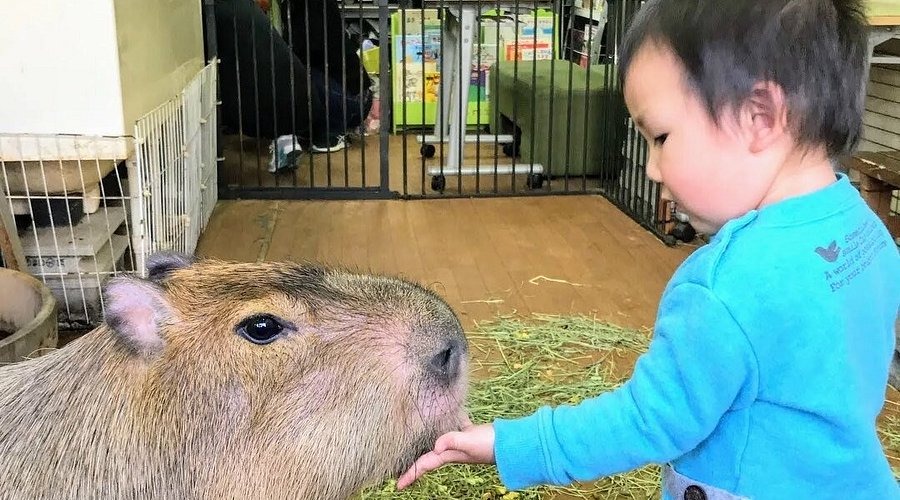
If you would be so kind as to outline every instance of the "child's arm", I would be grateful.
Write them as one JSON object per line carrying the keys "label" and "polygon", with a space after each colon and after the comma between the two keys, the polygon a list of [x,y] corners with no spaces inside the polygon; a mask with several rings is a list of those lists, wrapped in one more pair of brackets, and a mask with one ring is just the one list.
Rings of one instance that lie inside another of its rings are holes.
{"label": "child's arm", "polygon": [[749,403],[756,396],[757,362],[744,333],[725,306],[704,286],[688,283],[678,285],[664,296],[650,349],[638,360],[632,378],[618,389],[583,402],[577,406],[544,407],[524,419],[495,421],[495,458],[503,484],[513,490],[537,484],[569,484],[575,481],[586,481],[634,469],[649,463],[667,462],[689,451],[711,434],[724,412]]}

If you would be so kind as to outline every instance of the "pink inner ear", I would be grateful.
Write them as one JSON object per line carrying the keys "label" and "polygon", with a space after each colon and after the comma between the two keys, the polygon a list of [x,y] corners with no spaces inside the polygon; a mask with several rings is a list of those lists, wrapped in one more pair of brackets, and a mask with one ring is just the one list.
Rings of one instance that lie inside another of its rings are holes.
{"label": "pink inner ear", "polygon": [[151,284],[145,283],[132,278],[120,278],[110,282],[107,286],[106,293],[107,298],[106,311],[107,322],[127,344],[145,353],[150,353],[159,349],[162,345],[162,339],[158,330],[162,320],[166,315],[166,306],[160,290]]}

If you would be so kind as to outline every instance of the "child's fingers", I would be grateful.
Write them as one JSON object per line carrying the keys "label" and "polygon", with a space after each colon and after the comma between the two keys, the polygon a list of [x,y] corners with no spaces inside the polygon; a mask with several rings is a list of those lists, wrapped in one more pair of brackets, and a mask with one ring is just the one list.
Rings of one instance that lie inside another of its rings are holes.
{"label": "child's fingers", "polygon": [[397,481],[397,489],[401,490],[410,485],[423,475],[430,471],[438,468],[447,463],[454,462],[465,463],[469,459],[468,455],[462,452],[452,450],[442,454],[438,454],[433,451],[421,456]]}
{"label": "child's fingers", "polygon": [[463,444],[464,438],[464,432],[449,432],[439,437],[434,446],[434,453],[441,454],[450,449],[460,450],[464,449],[459,445]]}

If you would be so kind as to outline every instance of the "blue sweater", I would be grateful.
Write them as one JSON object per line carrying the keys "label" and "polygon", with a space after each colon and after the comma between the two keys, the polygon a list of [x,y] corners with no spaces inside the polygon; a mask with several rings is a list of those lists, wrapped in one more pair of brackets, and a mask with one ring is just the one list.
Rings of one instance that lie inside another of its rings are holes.
{"label": "blue sweater", "polygon": [[782,201],[728,222],[712,239],[683,262],[664,291],[650,349],[638,359],[632,377],[621,387],[575,406],[545,407],[522,419],[495,421],[495,457],[502,482],[512,490],[539,484],[569,484],[624,472],[652,463],[667,463],[687,478],[752,498],[847,498],[874,499],[900,498],[900,493],[876,433],[875,420],[882,407],[895,340],[894,327],[900,305],[900,254],[886,229],[843,174],[833,184],[814,193]]}

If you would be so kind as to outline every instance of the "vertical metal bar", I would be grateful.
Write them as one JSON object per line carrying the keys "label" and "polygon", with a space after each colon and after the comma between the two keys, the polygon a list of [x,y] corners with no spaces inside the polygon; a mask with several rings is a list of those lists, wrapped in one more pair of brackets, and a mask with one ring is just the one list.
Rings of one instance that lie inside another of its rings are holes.
{"label": "vertical metal bar", "polygon": [[458,16],[457,21],[459,28],[457,55],[457,70],[454,85],[457,96],[457,130],[450,130],[451,138],[455,133],[458,140],[456,145],[455,162],[451,154],[451,161],[452,167],[457,169],[457,194],[462,194],[462,179],[463,151],[467,126],[468,93],[463,96],[462,87],[463,79],[469,80],[471,76],[471,57],[464,57],[463,53],[471,56],[471,39],[467,34],[467,29],[472,27],[467,23],[468,16],[462,0],[458,1]]}
{"label": "vertical metal bar", "polygon": [[[275,84],[276,80],[274,46],[274,35],[275,31],[274,26],[270,26],[269,33],[269,46],[271,82],[272,115],[273,129],[272,145],[273,149],[272,160],[277,159],[278,154],[277,147],[277,139],[279,136],[279,132],[277,116],[278,108],[276,97],[276,89]],[[278,165],[276,160],[275,170],[272,175],[275,179],[276,188],[280,186],[280,181],[277,169]],[[290,97],[292,109],[294,102],[293,93]]]}
{"label": "vertical metal bar", "polygon": [[[626,115],[622,98],[622,86],[619,78],[614,78],[613,82],[615,90],[611,98],[615,100],[616,109],[624,113],[614,123],[611,133],[616,141],[615,159],[619,164],[615,167],[618,172],[615,179],[611,179],[610,185],[617,200],[621,197],[621,190],[622,178],[627,174],[628,162],[626,155],[628,144],[628,137],[630,120]],[[625,4],[616,0],[614,11],[615,20],[613,24],[612,41],[613,47],[607,49],[613,56],[611,67],[618,73],[618,50],[626,17],[624,13]],[[621,137],[621,143],[618,142]]]}
{"label": "vertical metal bar", "polygon": [[[308,2],[303,1],[304,17],[304,34],[306,41],[305,47],[306,52],[307,102],[308,137],[310,146],[312,145],[312,136],[314,131],[312,110],[313,104],[311,68],[310,30],[309,7]],[[309,175],[310,173],[309,188],[315,187],[314,156],[311,151],[308,155],[309,161]]]}
{"label": "vertical metal bar", "polygon": [[[425,47],[426,37],[426,24],[425,19],[426,13],[424,0],[420,4],[421,11],[420,28],[422,36],[422,56],[421,60],[422,72],[422,88],[421,125],[423,133],[423,138],[425,137],[426,123],[426,96],[427,88]],[[426,192],[426,185],[425,181],[426,175],[426,154],[421,154],[421,193],[423,196]],[[438,53],[438,68],[442,68],[444,53]],[[423,153],[427,148],[423,139],[423,147],[419,150]],[[405,105],[406,97],[405,86],[402,93]],[[441,118],[440,113],[436,113],[436,120]],[[405,48],[401,60],[405,61]],[[440,96],[441,89],[440,86],[437,90]],[[407,119],[404,115],[404,125]],[[436,121],[435,126],[439,125]],[[437,17],[440,21],[440,16]]]}
{"label": "vertical metal bar", "polygon": [[[536,0],[532,6],[533,15],[532,52],[531,109],[531,121],[532,139],[530,145],[529,157],[530,155],[528,181],[526,181],[526,187],[534,175],[535,151],[535,146],[538,139],[533,132],[536,130],[537,106],[536,90],[537,88],[536,80],[537,68],[538,11],[538,6]],[[552,94],[553,90],[551,86],[550,93]],[[549,118],[552,120],[552,114]]]}
{"label": "vertical metal bar", "polygon": [[649,218],[649,213],[648,209],[649,203],[647,199],[648,189],[648,179],[646,173],[646,168],[648,153],[647,144],[642,141],[641,153],[642,163],[640,184],[641,183],[640,189],[641,209],[642,209],[641,216],[642,219],[648,222],[652,222]]}
{"label": "vertical metal bar", "polygon": [[[406,54],[409,41],[407,35],[407,12],[404,6],[397,10],[401,21],[400,49],[401,82],[400,86],[401,91],[402,135],[402,148],[403,154],[402,173],[404,192],[406,192],[408,183],[408,172],[407,168],[408,152],[408,130],[409,132],[407,109],[407,95],[406,91],[407,79],[407,65]],[[422,38],[423,90],[422,109],[424,125],[424,110],[425,106],[424,87],[424,65],[425,55],[424,44],[425,40],[424,33],[424,17],[420,28],[423,34]],[[423,164],[422,167],[424,180],[424,155],[421,155]]]}
{"label": "vertical metal bar", "polygon": [[440,55],[438,67],[440,83],[438,100],[439,105],[436,111],[435,124],[435,128],[439,129],[438,140],[440,178],[444,178],[444,168],[445,164],[444,147],[445,142],[444,138],[446,131],[448,98],[453,93],[447,89],[453,89],[448,85],[447,78],[447,70],[452,62],[448,62],[448,58],[446,53],[444,39],[447,32],[447,27],[448,19],[446,6],[442,0],[438,8],[438,17],[440,28]]}
{"label": "vertical metal bar", "polygon": [[[291,75],[291,115],[291,149],[296,150],[300,145],[297,136],[297,107],[295,101],[297,98],[297,78],[294,73],[294,60],[296,57],[294,50],[294,23],[293,19],[294,3],[289,1],[285,3],[287,11],[288,48],[290,49],[291,55],[290,69]],[[298,164],[291,171],[291,177],[294,187],[298,187],[298,173],[300,170],[299,159]],[[307,87],[307,99],[309,99],[309,87]]]}
{"label": "vertical metal bar", "polygon": [[[217,31],[215,19],[216,0],[204,0],[204,24],[206,44],[206,58],[207,64],[215,64],[214,68],[218,70],[218,54]],[[222,156],[222,131],[220,126],[221,122],[221,107],[216,105],[221,95],[219,78],[215,78],[216,85],[212,92],[212,101],[215,107],[215,117],[213,129],[215,136],[216,149],[209,161],[214,162],[219,179],[227,179],[223,168],[225,163],[219,160]],[[216,192],[222,192],[226,188],[227,182],[217,183]],[[212,185],[206,189],[214,189]]]}
{"label": "vertical metal bar", "polygon": [[[286,16],[287,22],[285,28],[287,31],[287,41],[290,53],[289,68],[291,112],[291,121],[292,149],[295,150],[299,147],[297,136],[296,95],[295,61],[294,44],[293,40],[292,1],[286,1],[283,6],[286,7]],[[292,182],[294,188],[298,187],[298,179],[299,163],[292,171]],[[309,95],[309,91],[307,87],[307,96]]]}
{"label": "vertical metal bar", "polygon": [[[599,170],[601,191],[605,188],[606,182],[612,168],[611,159],[615,157],[615,150],[610,149],[617,145],[610,135],[610,130],[614,121],[618,116],[618,107],[616,103],[609,98],[612,93],[612,84],[611,80],[612,72],[612,66],[608,58],[601,58],[604,71],[603,84],[601,95],[602,109],[601,127],[599,135],[603,146],[600,153],[601,161]],[[612,27],[609,22],[609,11],[607,3],[606,8],[607,22],[604,27],[607,38],[607,52],[608,54],[610,36],[609,32]],[[603,33],[599,34],[602,38]]]}
{"label": "vertical metal bar", "polygon": [[[362,187],[367,187],[366,176],[366,145],[368,133],[368,127],[366,126],[363,133],[361,144],[361,181]],[[364,82],[363,73],[367,71],[365,67],[361,65],[360,70],[360,78],[359,95],[363,96],[364,92],[368,93],[371,89],[364,89],[363,82]],[[362,30],[365,25],[364,18],[363,3],[358,1],[359,11],[359,23]],[[364,107],[363,99],[360,99],[359,106],[361,115],[363,115]],[[385,43],[385,51],[390,47],[390,43]],[[380,68],[379,70],[379,82],[382,82]],[[382,43],[379,41],[379,50],[380,52]],[[364,124],[367,117],[363,116]],[[361,36],[366,36],[362,32]],[[382,104],[379,101],[379,106]]]}
{"label": "vertical metal bar", "polygon": [[258,187],[262,185],[260,157],[261,155],[260,130],[259,103],[259,81],[258,58],[256,43],[256,25],[250,20],[251,30],[251,40],[253,67],[255,121],[256,129],[255,133],[256,151],[256,160],[257,166],[256,171]]}
{"label": "vertical metal bar", "polygon": [[633,205],[633,201],[635,194],[634,188],[635,178],[635,173],[639,165],[638,151],[639,147],[639,133],[632,126],[632,137],[630,151],[630,159],[631,168],[627,177],[627,196],[628,194],[627,206],[631,207]]}
{"label": "vertical metal bar", "polygon": [[[47,203],[48,215],[53,236],[54,256],[57,262],[61,261],[62,254],[57,234],[57,229],[50,203],[50,195],[46,180],[43,154],[39,158],[39,163],[43,185],[43,194]],[[76,238],[74,232],[74,226],[69,205],[70,196],[64,182],[63,201],[66,206],[71,253],[76,255],[75,246]],[[89,323],[90,319],[87,305],[84,282],[81,272],[76,272],[75,277],[78,283],[85,320]],[[87,204],[87,190],[84,179],[84,172],[82,166],[82,152],[76,159],[80,180],[82,204]],[[61,158],[59,143],[59,136],[56,137],[56,158],[61,172],[63,169],[63,162]],[[60,283],[65,291],[65,278],[70,272],[59,273]],[[96,255],[92,255],[95,270],[98,270]],[[93,240],[93,228],[89,225],[89,239]],[[43,266],[43,260],[41,260],[41,273],[45,274],[46,270]],[[84,215],[90,220],[91,214]],[[67,319],[72,322],[72,317]],[[34,237],[37,238],[37,232]]]}
{"label": "vertical metal bar", "polygon": [[[323,41],[323,48],[325,92],[325,113],[326,135],[326,156],[325,161],[326,165],[327,187],[333,187],[332,176],[332,152],[330,151],[332,134],[331,111],[331,95],[332,93],[329,57],[329,43],[327,35]],[[322,7],[323,25],[328,28],[328,20],[327,1],[333,2],[336,0],[327,0],[322,2]]]}
{"label": "vertical metal bar", "polygon": [[587,169],[589,164],[588,157],[588,146],[589,136],[588,132],[591,123],[590,116],[590,93],[591,67],[594,62],[592,50],[593,46],[594,24],[593,26],[594,3],[592,0],[588,9],[588,21],[586,25],[587,39],[587,67],[585,68],[584,109],[582,155],[582,163],[581,167],[582,173],[582,183],[581,192],[586,191],[586,187]]}
{"label": "vertical metal bar", "polygon": [[[348,114],[347,105],[348,101],[346,47],[346,40],[347,36],[346,29],[346,20],[344,11],[345,5],[345,0],[338,0],[340,10],[341,32],[341,65],[342,81],[341,106],[343,121],[342,132],[344,145],[343,152],[344,171],[345,187],[349,187],[349,164],[348,153],[349,145]],[[362,65],[361,52],[360,53],[360,65]]]}
{"label": "vertical metal bar", "polygon": [[550,70],[549,87],[550,88],[548,105],[549,109],[548,115],[550,122],[548,125],[548,133],[547,164],[543,174],[546,179],[548,192],[552,191],[553,153],[553,132],[556,120],[554,112],[555,84],[555,63],[557,56],[557,43],[558,29],[557,31],[558,14],[562,12],[563,6],[562,0],[555,0],[552,10],[552,29]]}
{"label": "vertical metal bar", "polygon": [[242,92],[240,72],[240,61],[237,22],[236,17],[232,17],[232,23],[234,46],[235,70],[237,95],[238,123],[238,141],[240,149],[239,158],[239,170],[238,187],[245,187],[244,170],[244,152],[243,139],[244,135],[242,105]]}
{"label": "vertical metal bar", "polygon": [[[136,136],[133,143],[136,156],[136,160],[132,162],[127,162],[128,191],[127,198],[124,202],[130,207],[131,227],[129,238],[129,242],[133,255],[136,255],[136,262],[133,260],[134,270],[143,278],[144,274],[146,252],[145,247],[147,234],[146,229],[147,218],[144,212],[145,208],[144,185],[143,171],[145,167],[144,150],[143,146],[146,140],[146,136],[142,131],[142,124],[138,123],[135,127]],[[218,155],[213,151],[213,160]],[[214,103],[217,94],[213,94]],[[120,191],[122,186],[120,181]]]}
{"label": "vertical metal bar", "polygon": [[[482,26],[481,22],[482,4],[482,0],[478,0],[476,10],[476,22],[473,35],[473,42],[477,48],[477,60],[475,65],[476,85],[476,144],[475,149],[476,161],[475,190],[476,194],[480,194],[480,190],[481,140],[482,127],[481,118],[481,110],[482,92],[481,88],[482,74],[482,52],[484,48],[484,41],[482,38]],[[485,86],[485,95],[487,94],[487,90]],[[487,78],[485,78],[485,85],[487,82]]]}
{"label": "vertical metal bar", "polygon": [[[381,126],[380,137],[380,190],[383,194],[389,192],[389,139],[391,118],[391,106],[382,106],[381,110],[382,114],[380,125]],[[383,37],[389,36],[389,13],[388,0],[376,0],[379,7],[379,31]],[[379,85],[380,99],[382,103],[390,103],[390,80],[386,80]],[[380,61],[380,66],[387,69],[390,62],[390,50],[384,47],[379,51]]]}
{"label": "vertical metal bar", "polygon": [[[499,146],[498,139],[500,127],[503,120],[499,111],[501,94],[499,90],[501,85],[500,64],[501,55],[500,38],[500,29],[502,14],[500,0],[496,0],[495,5],[495,42],[497,49],[497,57],[496,70],[497,74],[493,76],[496,82],[494,87],[497,91],[494,100],[495,106],[493,110],[495,127],[494,134],[494,144],[493,187],[492,192],[496,195],[499,191],[499,176],[498,172],[499,162]],[[511,153],[515,147],[515,129],[513,126],[512,134],[514,139],[510,146]],[[514,163],[515,159],[515,155],[510,155]]]}
{"label": "vertical metal bar", "polygon": [[[574,63],[568,60],[568,76],[567,99],[566,140],[565,162],[564,183],[564,192],[569,192],[569,179],[571,159],[571,129],[573,97],[573,81]],[[573,30],[569,31],[569,41],[568,46],[572,49],[574,41]]]}
{"label": "vertical metal bar", "polygon": [[[514,44],[513,77],[514,87],[518,86],[518,71],[520,55],[519,42],[519,26],[520,0],[515,0],[514,19]],[[513,166],[510,176],[511,187],[512,193],[516,193],[516,172],[514,167],[517,163],[517,159],[521,153],[519,149],[520,142],[519,137],[522,133],[514,134],[514,147],[515,155],[512,162]],[[518,99],[513,99],[513,116],[514,130],[520,130],[518,118]]]}
{"label": "vertical metal bar", "polygon": [[[165,226],[166,236],[166,249],[172,249],[172,244],[174,237],[171,217],[175,214],[174,206],[176,202],[171,185],[176,163],[173,159],[173,149],[171,115],[171,109],[167,103],[162,119],[164,135],[163,160],[164,175],[163,182],[163,190],[166,202],[165,213],[163,218]],[[254,49],[254,61],[256,58],[256,53]],[[259,175],[259,169],[256,174]],[[259,73],[254,72],[255,75]],[[259,123],[257,120],[257,127]]]}
{"label": "vertical metal bar", "polygon": [[[98,186],[100,190],[100,208],[102,211],[106,229],[104,237],[108,246],[112,267],[112,273],[115,274],[117,261],[114,251],[113,244],[113,231],[119,227],[112,227],[110,223],[110,218],[108,197],[103,182],[103,177],[100,163],[99,154],[96,149],[96,142],[92,142],[92,147],[93,153],[91,156],[98,175]],[[101,272],[96,253],[92,256],[95,268],[94,271],[95,284],[98,290],[101,286]],[[112,175],[118,176],[117,163],[113,161]],[[92,323],[90,315],[87,307],[85,307],[85,316],[88,323]],[[103,309],[103,294],[99,294],[101,312]],[[69,221],[69,226],[71,231],[72,226],[70,214]],[[80,164],[78,170],[82,170]],[[83,285],[81,290],[84,291]],[[93,233],[92,229],[89,233]]]}

